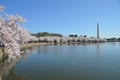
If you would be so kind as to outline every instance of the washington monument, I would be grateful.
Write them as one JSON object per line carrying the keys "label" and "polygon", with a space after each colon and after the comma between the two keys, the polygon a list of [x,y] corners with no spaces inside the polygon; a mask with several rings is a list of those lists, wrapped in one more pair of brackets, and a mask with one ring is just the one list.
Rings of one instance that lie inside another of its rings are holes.
{"label": "washington monument", "polygon": [[99,39],[100,38],[99,33],[99,23],[97,23],[97,38]]}

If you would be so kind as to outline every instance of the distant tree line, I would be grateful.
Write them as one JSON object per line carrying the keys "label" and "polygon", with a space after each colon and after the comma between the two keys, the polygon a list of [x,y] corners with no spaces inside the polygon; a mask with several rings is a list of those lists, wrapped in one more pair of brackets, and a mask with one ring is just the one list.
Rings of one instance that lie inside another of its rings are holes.
{"label": "distant tree line", "polygon": [[[39,33],[30,34],[37,37],[42,37],[53,36],[62,37],[63,35],[58,33],[54,33],[44,32],[37,32]],[[69,34],[69,37],[87,37],[87,35],[81,35],[73,34]]]}
{"label": "distant tree line", "polygon": [[43,32],[40,32],[32,34],[33,36],[40,37],[53,36],[62,37],[62,34],[54,33]]}
{"label": "distant tree line", "polygon": [[69,37],[78,37],[78,35],[77,34],[73,35],[75,34],[70,34]]}
{"label": "distant tree line", "polygon": [[114,38],[116,37],[112,38],[107,38],[107,41],[112,42],[120,42],[120,38]]}
{"label": "distant tree line", "polygon": [[[70,34],[69,37],[79,37],[77,34]],[[86,35],[80,35],[80,37],[86,37],[88,36]]]}

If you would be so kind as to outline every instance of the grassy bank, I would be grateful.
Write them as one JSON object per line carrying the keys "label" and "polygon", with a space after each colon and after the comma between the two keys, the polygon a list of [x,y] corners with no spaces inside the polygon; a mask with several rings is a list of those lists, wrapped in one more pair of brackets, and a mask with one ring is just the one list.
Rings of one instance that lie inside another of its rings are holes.
{"label": "grassy bank", "polygon": [[52,43],[26,43],[28,44],[24,44],[20,46],[22,50],[23,49],[28,48],[36,46],[49,45]]}

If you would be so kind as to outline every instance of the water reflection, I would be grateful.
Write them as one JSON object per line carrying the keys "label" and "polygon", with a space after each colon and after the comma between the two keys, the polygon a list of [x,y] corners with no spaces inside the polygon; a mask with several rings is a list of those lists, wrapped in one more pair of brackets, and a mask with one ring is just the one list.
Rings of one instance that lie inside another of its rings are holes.
{"label": "water reflection", "polygon": [[[22,53],[22,58],[14,60],[10,62],[4,61],[0,66],[0,80],[117,80],[119,79],[120,69],[119,70],[120,65],[119,62],[120,60],[119,55],[120,57],[119,50],[120,46],[119,47],[115,47],[119,45],[120,45],[120,43],[119,44],[115,43],[106,43],[104,44],[98,43],[96,44],[85,44],[61,45],[55,45],[41,46],[25,49],[25,53],[23,55]],[[110,52],[113,51],[114,53]]]}
{"label": "water reflection", "polygon": [[9,60],[6,60],[2,63],[0,65],[0,80],[25,80],[23,76],[18,76],[16,72],[14,71],[14,67],[17,63],[19,59],[15,59],[17,60],[13,60],[10,62],[7,61]]}
{"label": "water reflection", "polygon": [[[78,44],[80,45],[76,44],[72,44],[72,45],[67,46],[69,45],[60,46],[62,45],[56,45],[46,46],[42,46],[30,48],[24,50],[24,55],[23,53],[21,58],[17,58],[16,60],[11,60],[11,62],[8,62],[8,60],[6,60],[2,63],[0,65],[0,80],[26,80],[26,75],[22,75],[16,72],[15,69],[15,65],[16,65],[18,61],[22,60],[25,61],[28,57],[30,54],[38,53],[39,54],[45,54],[49,53],[53,54],[51,53],[55,54],[59,54],[59,52],[69,53],[73,51],[78,51],[79,49],[80,48],[76,46],[85,46],[89,44]],[[98,45],[97,48],[97,49],[99,49]],[[77,47],[72,47],[75,46]],[[98,51],[100,50],[98,50],[96,50]],[[73,49],[75,50],[72,50]]]}
{"label": "water reflection", "polygon": [[25,75],[20,75],[15,72],[15,65],[16,65],[18,61],[27,59],[28,55],[31,53],[35,52],[35,49],[31,48],[26,49],[24,50],[25,52],[24,53],[26,54],[22,54],[22,57],[20,58],[16,58],[15,60],[11,60],[10,62],[6,59],[7,60],[3,60],[5,61],[0,64],[0,80],[26,80]]}
{"label": "water reflection", "polygon": [[96,57],[95,55],[96,61],[96,65],[99,66],[100,66],[101,61],[100,50],[100,43],[97,43],[96,47],[97,45],[96,49],[97,47],[96,52]]}
{"label": "water reflection", "polygon": [[[61,51],[61,55],[63,53],[67,53],[75,51],[77,53],[78,50],[79,52],[79,46],[83,46],[84,47],[80,50],[84,49],[82,50],[87,51],[86,48],[87,50],[86,46],[89,44],[78,44],[80,45],[76,44],[72,44],[71,46],[71,43],[68,47],[68,45],[60,46],[62,45],[57,45],[45,46],[41,46],[30,48],[24,50],[24,54],[22,54],[22,58],[20,58],[22,59],[18,58],[15,60],[10,61],[12,62],[8,62],[8,60],[5,60],[0,66],[0,80],[26,80],[26,75],[22,75],[15,72],[15,66],[19,61],[23,60],[24,61],[28,58],[30,54],[38,53],[39,54],[49,54],[47,53],[52,54],[59,54]],[[99,44],[97,44],[97,54],[99,54]],[[52,46],[54,47],[51,47]]]}

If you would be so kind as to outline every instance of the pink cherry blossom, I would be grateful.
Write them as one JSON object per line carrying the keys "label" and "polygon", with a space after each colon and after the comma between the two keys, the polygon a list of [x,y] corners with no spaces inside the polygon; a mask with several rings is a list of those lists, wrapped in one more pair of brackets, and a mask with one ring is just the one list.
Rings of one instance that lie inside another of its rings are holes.
{"label": "pink cherry blossom", "polygon": [[[32,40],[36,40],[36,37],[31,36],[29,32],[30,31],[28,31],[25,29],[21,27],[23,23],[27,21],[21,16],[17,15],[16,16],[7,14],[0,13],[0,41],[4,43],[5,45],[6,50],[7,48],[9,59],[15,59],[17,57],[21,57],[20,53],[21,53],[20,49],[20,45],[21,45],[28,42]],[[0,11],[3,11],[5,8],[2,6],[0,6]]]}

